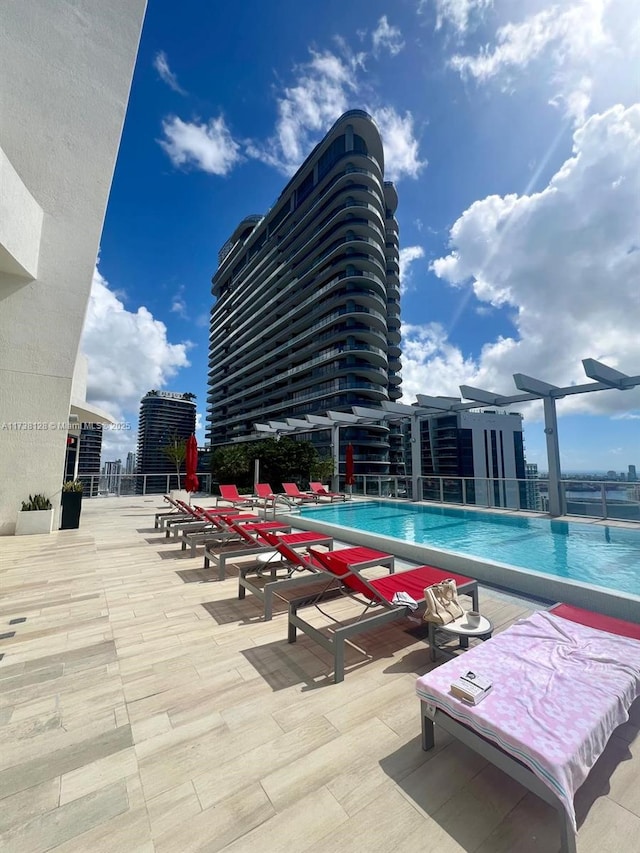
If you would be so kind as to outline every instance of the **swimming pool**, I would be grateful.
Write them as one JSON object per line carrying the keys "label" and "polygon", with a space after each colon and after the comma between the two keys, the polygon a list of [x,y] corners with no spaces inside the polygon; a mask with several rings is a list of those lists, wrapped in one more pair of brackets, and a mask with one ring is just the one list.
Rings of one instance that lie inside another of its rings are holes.
{"label": "swimming pool", "polygon": [[564,522],[535,517],[516,516],[388,501],[355,501],[323,507],[305,507],[300,513],[306,518],[387,537],[449,551],[492,562],[500,563],[580,584],[586,584],[640,596],[640,530],[596,524]]}

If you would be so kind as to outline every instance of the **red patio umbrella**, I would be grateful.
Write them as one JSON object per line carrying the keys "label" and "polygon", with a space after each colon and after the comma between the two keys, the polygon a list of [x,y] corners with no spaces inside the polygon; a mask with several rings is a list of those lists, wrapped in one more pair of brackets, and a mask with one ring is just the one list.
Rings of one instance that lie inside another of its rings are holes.
{"label": "red patio umbrella", "polygon": [[352,487],[355,483],[354,470],[354,466],[353,447],[351,443],[349,443],[346,448],[345,467],[345,485]]}
{"label": "red patio umbrella", "polygon": [[185,463],[186,467],[185,490],[190,493],[198,491],[199,486],[199,482],[196,474],[198,462],[198,449],[196,437],[192,434],[188,439],[186,445]]}

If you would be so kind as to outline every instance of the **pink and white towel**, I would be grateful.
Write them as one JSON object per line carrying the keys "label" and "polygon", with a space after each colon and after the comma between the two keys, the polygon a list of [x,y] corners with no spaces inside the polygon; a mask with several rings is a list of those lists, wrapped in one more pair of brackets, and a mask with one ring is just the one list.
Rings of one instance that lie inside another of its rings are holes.
{"label": "pink and white towel", "polygon": [[[628,720],[630,706],[640,694],[640,642],[587,627],[544,612],[537,612],[477,647],[442,665],[418,679],[416,689],[420,698],[434,705],[497,745],[531,769],[563,802],[575,828],[574,795],[603,751],[614,729]],[[493,680],[492,692],[477,706],[470,706],[452,696],[449,689],[452,681],[470,670]]]}

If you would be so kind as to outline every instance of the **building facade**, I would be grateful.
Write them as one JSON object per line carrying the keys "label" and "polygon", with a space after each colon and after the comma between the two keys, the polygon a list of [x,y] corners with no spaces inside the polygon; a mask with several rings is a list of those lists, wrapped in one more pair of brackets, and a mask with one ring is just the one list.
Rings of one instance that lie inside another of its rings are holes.
{"label": "building facade", "polygon": [[522,423],[522,416],[516,413],[478,412],[463,411],[427,417],[421,423],[421,452],[422,500],[441,500],[498,507],[527,508],[528,504]]}
{"label": "building facade", "polygon": [[0,393],[3,428],[0,432],[0,534],[13,534],[21,500],[36,492],[50,497],[57,514],[64,468],[73,374],[128,97],[147,0],[114,0],[108,4],[87,0],[52,3],[48,0],[2,3],[0,34],[0,178],[3,187],[0,205]]}
{"label": "building facade", "polygon": [[[178,487],[176,465],[164,450],[175,441],[185,440],[195,432],[196,416],[196,405],[194,395],[152,390],[146,394],[141,401],[138,432],[137,473],[147,477],[137,476],[136,481],[136,493],[160,493]],[[172,481],[167,481],[167,474],[173,475]]]}
{"label": "building facade", "polygon": [[[398,227],[395,217],[398,196],[392,184],[384,181],[384,160],[381,139],[373,120],[364,112],[355,109],[342,116],[304,162],[266,216],[249,216],[241,222],[218,254],[219,265],[211,283],[216,302],[212,311],[209,362],[208,433],[212,448],[254,437],[254,423],[350,410],[353,405],[377,406],[400,398],[400,309]],[[353,443],[356,473],[390,473],[389,427],[380,426],[343,429],[340,443]],[[328,431],[298,435],[326,450],[331,445]]]}
{"label": "building facade", "polygon": [[65,467],[65,479],[69,480],[78,479],[83,483],[83,495],[94,497],[98,494],[100,481],[103,428],[102,423],[82,423],[80,430],[75,431],[67,440],[67,453]]}

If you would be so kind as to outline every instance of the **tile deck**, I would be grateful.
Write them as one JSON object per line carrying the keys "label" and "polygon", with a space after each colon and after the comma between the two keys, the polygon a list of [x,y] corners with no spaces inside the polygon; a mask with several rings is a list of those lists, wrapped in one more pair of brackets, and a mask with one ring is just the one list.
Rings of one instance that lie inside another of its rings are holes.
{"label": "tile deck", "polygon": [[[346,681],[333,685],[330,657],[304,635],[288,646],[284,614],[266,623],[251,596],[238,602],[235,572],[222,583],[171,540],[152,528],[160,498],[130,498],[84,501],[81,529],[42,536],[0,537],[0,634],[16,632],[0,641],[0,847],[5,853],[76,852],[183,853],[190,851],[276,851],[400,853],[404,851],[548,853],[560,847],[555,812],[482,759],[442,733],[433,752],[422,753],[415,678],[432,667],[426,642],[414,625],[399,622],[357,638],[357,647],[348,651]],[[635,853],[640,835],[640,709],[637,702],[630,722],[619,728],[577,797],[579,853]],[[483,589],[480,605],[499,631],[527,612],[525,603]],[[334,615],[350,615],[352,604],[340,601],[326,607]],[[318,625],[329,623],[318,613]]]}

